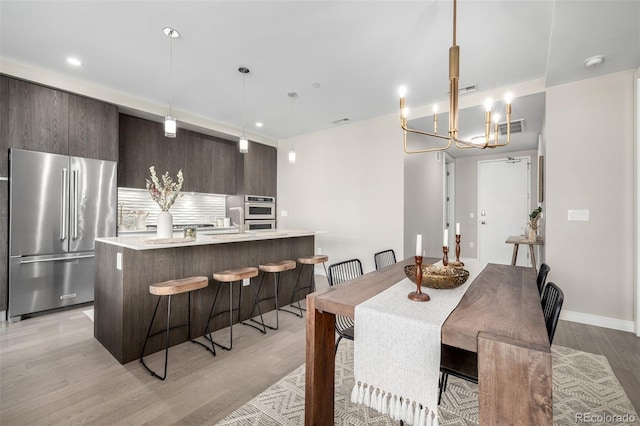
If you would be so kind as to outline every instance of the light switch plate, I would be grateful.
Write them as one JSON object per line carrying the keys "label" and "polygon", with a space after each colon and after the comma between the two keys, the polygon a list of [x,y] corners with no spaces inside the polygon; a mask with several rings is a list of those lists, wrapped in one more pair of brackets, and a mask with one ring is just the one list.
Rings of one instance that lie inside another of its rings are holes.
{"label": "light switch plate", "polygon": [[568,221],[589,221],[590,219],[590,211],[587,209],[581,209],[579,210],[568,210]]}

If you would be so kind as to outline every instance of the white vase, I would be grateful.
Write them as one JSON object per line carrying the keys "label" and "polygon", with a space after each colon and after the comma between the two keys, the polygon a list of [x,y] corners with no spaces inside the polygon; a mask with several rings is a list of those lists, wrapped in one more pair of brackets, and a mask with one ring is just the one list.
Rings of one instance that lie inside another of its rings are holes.
{"label": "white vase", "polygon": [[173,238],[173,218],[169,211],[162,211],[158,214],[157,221],[157,238]]}

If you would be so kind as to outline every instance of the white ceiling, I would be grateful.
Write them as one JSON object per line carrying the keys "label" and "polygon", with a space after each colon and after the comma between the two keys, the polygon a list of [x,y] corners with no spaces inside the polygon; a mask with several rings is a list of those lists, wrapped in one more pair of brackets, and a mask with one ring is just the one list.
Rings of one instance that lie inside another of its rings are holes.
{"label": "white ceiling", "polygon": [[[174,41],[173,109],[176,117],[199,117],[226,128],[242,128],[242,75],[236,70],[240,66],[251,68],[246,81],[246,131],[274,141],[333,127],[332,121],[344,118],[356,121],[398,112],[397,87],[405,83],[409,88],[408,100],[412,105],[445,104],[448,96],[448,50],[452,42],[452,1],[405,1],[0,1],[0,70],[6,70],[9,63],[57,73],[161,106],[168,106],[169,76],[169,40],[161,31],[166,25],[176,28],[182,36]],[[550,86],[640,66],[640,0],[488,0],[459,0],[457,42],[461,50],[461,86],[476,84],[481,92],[542,78]],[[583,66],[585,58],[600,54],[607,56],[602,66],[588,69]],[[72,54],[84,61],[81,68],[70,68],[64,59]],[[293,108],[287,93],[293,91],[299,94]],[[262,129],[254,128],[256,120],[265,123]]]}

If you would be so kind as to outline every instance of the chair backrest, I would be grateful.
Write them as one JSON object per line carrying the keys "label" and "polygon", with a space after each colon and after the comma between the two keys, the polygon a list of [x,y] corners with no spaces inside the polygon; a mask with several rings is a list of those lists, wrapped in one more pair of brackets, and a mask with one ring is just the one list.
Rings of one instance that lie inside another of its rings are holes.
{"label": "chair backrest", "polygon": [[328,276],[329,285],[332,286],[345,282],[363,275],[363,271],[361,261],[358,259],[353,259],[344,261],[330,265],[328,270],[329,278]]}
{"label": "chair backrest", "polygon": [[394,250],[390,249],[389,250],[385,250],[374,254],[374,259],[376,270],[378,270],[390,265],[396,263],[396,259],[395,255]]}
{"label": "chair backrest", "polygon": [[550,344],[552,343],[562,306],[563,305],[564,295],[562,291],[557,285],[550,281],[545,287],[541,302],[548,335]]}
{"label": "chair backrest", "polygon": [[546,263],[542,263],[539,270],[537,277],[537,285],[540,296],[542,296],[543,289],[549,272],[550,268]]}

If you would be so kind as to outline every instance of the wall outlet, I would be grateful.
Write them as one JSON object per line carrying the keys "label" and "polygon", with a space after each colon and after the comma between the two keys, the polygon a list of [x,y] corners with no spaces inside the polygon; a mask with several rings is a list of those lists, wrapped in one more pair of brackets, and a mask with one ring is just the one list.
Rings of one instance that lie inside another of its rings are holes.
{"label": "wall outlet", "polygon": [[122,270],[122,253],[117,253],[116,258],[116,269],[118,270]]}
{"label": "wall outlet", "polygon": [[322,254],[322,248],[319,247],[315,250],[317,250],[317,254],[320,255]]}
{"label": "wall outlet", "polygon": [[469,246],[470,248],[474,248],[474,242],[469,242]]}
{"label": "wall outlet", "polygon": [[287,217],[288,215],[288,211],[286,210],[281,210],[281,216],[283,217]]}
{"label": "wall outlet", "polygon": [[251,278],[246,278],[242,280],[242,285],[245,286],[249,286],[251,282],[250,279]]}

